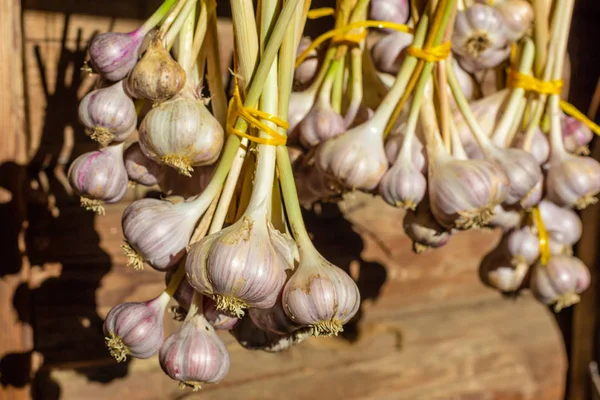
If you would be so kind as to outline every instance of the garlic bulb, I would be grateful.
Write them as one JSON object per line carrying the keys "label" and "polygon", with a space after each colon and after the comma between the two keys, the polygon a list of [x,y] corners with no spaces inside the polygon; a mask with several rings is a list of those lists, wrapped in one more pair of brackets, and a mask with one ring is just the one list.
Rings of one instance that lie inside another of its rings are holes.
{"label": "garlic bulb", "polygon": [[439,248],[445,246],[449,241],[452,233],[438,223],[431,212],[429,202],[425,201],[419,204],[416,210],[407,210],[403,222],[404,231],[413,241],[413,251],[419,255],[429,248]]}
{"label": "garlic bulb", "polygon": [[507,39],[514,41],[520,39],[531,27],[534,20],[534,13],[532,5],[526,0],[506,0],[493,5],[498,10],[504,21],[504,29]]}
{"label": "garlic bulb", "polygon": [[505,204],[512,205],[526,200],[529,206],[535,205],[536,203],[531,204],[533,198],[528,198],[536,188],[542,178],[542,174],[540,166],[531,154],[521,149],[494,147],[487,148],[492,159],[503,169],[509,179],[510,184],[508,196],[505,200]]}
{"label": "garlic bulb", "polygon": [[[319,65],[319,59],[317,51],[313,50],[303,62],[294,69],[294,80],[295,84],[304,87],[312,82],[317,72]],[[300,55],[313,43],[309,36],[302,37],[298,46],[297,54]]]}
{"label": "garlic bulb", "polygon": [[315,91],[310,89],[299,92],[292,92],[289,101],[288,114],[289,134],[291,140],[295,134],[295,127],[301,122],[311,109],[315,101]]}
{"label": "garlic bulb", "polygon": [[145,359],[151,357],[159,351],[164,336],[163,327],[164,313],[170,298],[169,294],[164,293],[151,301],[136,303],[122,303],[112,308],[106,317],[103,328],[106,339],[106,343],[112,356],[119,362],[125,361],[127,356]]}
{"label": "garlic bulb", "polygon": [[493,211],[494,214],[491,219],[489,225],[490,227],[494,227],[501,228],[505,232],[509,231],[514,228],[520,225],[522,218],[521,212],[517,210],[502,207],[501,205],[497,205]]}
{"label": "garlic bulb", "polygon": [[[410,157],[416,169],[422,172],[425,171],[427,161],[426,158],[426,154],[422,143],[418,137],[414,136],[410,144],[411,144]],[[404,142],[405,135],[400,133],[393,133],[389,135],[385,144],[385,150],[387,158],[390,163],[394,163],[396,160]]]}
{"label": "garlic bulb", "polygon": [[251,319],[257,327],[265,331],[275,333],[281,335],[287,335],[301,328],[299,325],[289,319],[285,313],[282,303],[281,296],[279,296],[276,303],[271,307],[266,309],[250,308],[248,314]]}
{"label": "garlic bulb", "polygon": [[395,164],[385,173],[379,185],[379,193],[388,204],[398,207],[414,210],[421,201],[425,195],[427,184],[425,177],[414,165],[409,156],[399,158]]}
{"label": "garlic bulb", "polygon": [[73,161],[68,171],[68,180],[75,193],[81,197],[81,205],[87,209],[94,211],[100,214],[104,214],[103,203],[116,203],[123,198],[127,190],[128,180],[127,175],[123,161],[123,144],[109,146],[96,151],[85,153]]}
{"label": "garlic bulb", "polygon": [[215,162],[219,155],[224,143],[224,135],[223,128],[207,109],[201,101],[183,95],[162,103],[151,110],[144,119],[139,128],[140,143],[142,150],[147,157],[157,162],[173,167],[183,175],[190,176],[194,167],[211,164]]}
{"label": "garlic bulb", "polygon": [[555,204],[547,200],[542,200],[539,205],[540,214],[550,239],[570,247],[577,243],[581,237],[582,233],[582,223],[580,218],[573,210],[559,207]]}
{"label": "garlic bulb", "polygon": [[159,360],[161,367],[166,374],[174,380],[179,381],[181,387],[191,387],[194,391],[199,390],[202,383],[214,383],[224,379],[229,370],[230,362],[229,354],[225,345],[216,334],[213,328],[202,314],[197,314],[185,321],[179,331],[173,334],[166,339],[160,349]]}
{"label": "garlic bulb", "polygon": [[511,257],[503,247],[495,249],[483,259],[479,270],[480,278],[483,283],[504,293],[516,293],[524,286],[529,268],[528,263],[515,263],[511,261]]}
{"label": "garlic bulb", "polygon": [[457,160],[445,155],[436,157],[433,163],[430,162],[428,184],[432,212],[438,222],[446,228],[454,228],[463,230],[485,226],[489,223],[493,215],[495,207],[506,200],[509,190],[509,180],[500,166],[487,160]]}
{"label": "garlic bulb", "polygon": [[298,125],[298,132],[300,141],[304,147],[309,148],[313,147],[344,132],[345,130],[345,125],[343,117],[332,108],[330,103],[319,99],[313,107]]}
{"label": "garlic bulb", "polygon": [[343,271],[329,262],[313,249],[313,251],[300,247],[300,264],[285,286],[282,295],[282,305],[289,318],[297,324],[311,327],[313,335],[336,335],[343,330],[343,325],[349,321],[358,311],[360,304],[360,293],[354,281]]}
{"label": "garlic bulb", "polygon": [[329,140],[318,147],[315,157],[316,163],[320,170],[331,176],[349,189],[358,189],[368,191],[375,189],[388,167],[388,162],[384,149],[381,130],[376,123],[370,124],[369,120],[366,124],[357,126],[334,138]]}
{"label": "garlic bulb", "polygon": [[244,309],[249,307],[268,308],[274,305],[278,294],[286,279],[286,270],[293,268],[294,244],[289,237],[283,235],[272,226],[266,215],[255,215],[247,214],[231,226],[208,236],[196,243],[190,248],[186,261],[186,269],[188,280],[195,290],[213,298],[217,304],[217,309],[227,311],[236,316],[240,317],[244,315]]}
{"label": "garlic bulb", "polygon": [[343,190],[334,182],[317,169],[313,162],[299,162],[294,169],[294,173],[299,202],[303,207],[310,208],[316,201],[329,201],[336,198]]}
{"label": "garlic bulb", "polygon": [[517,135],[513,143],[513,147],[519,148],[527,151],[532,154],[532,155],[539,165],[544,165],[548,161],[550,154],[550,145],[547,136],[537,127],[534,132],[531,140],[530,149],[525,149],[525,138],[523,134]]}
{"label": "garlic bulb", "polygon": [[129,33],[125,33],[109,32],[96,35],[91,41],[89,47],[88,52],[90,56],[90,62],[94,70],[99,73],[105,78],[112,81],[119,81],[125,78],[138,61],[139,51],[147,31],[143,29],[139,29]]}
{"label": "garlic bulb", "polygon": [[565,149],[569,152],[581,155],[589,155],[589,150],[587,146],[590,143],[594,136],[591,130],[584,124],[575,118],[565,115],[561,115],[561,121],[563,140]]}
{"label": "garlic bulb", "polygon": [[513,265],[524,264],[528,266],[533,264],[538,258],[540,254],[540,245],[538,237],[531,227],[525,227],[515,230],[507,235],[507,243],[508,251],[512,258],[511,261]]}
{"label": "garlic bulb", "polygon": [[483,69],[495,67],[508,58],[510,51],[510,47],[506,37],[505,22],[500,12],[492,6],[481,4],[475,4],[457,13],[452,38],[452,48],[463,68],[471,73]]}
{"label": "garlic bulb", "polygon": [[[467,100],[472,101],[482,96],[482,94],[477,82],[470,73],[469,73],[462,68],[456,58],[452,58],[452,66],[456,77],[460,85],[462,91],[464,95]],[[455,102],[451,100],[451,106],[455,107]]]}
{"label": "garlic bulb", "polygon": [[114,140],[121,141],[126,140],[134,130],[137,122],[137,116],[134,103],[127,95],[123,88],[123,80],[110,86],[94,90],[86,95],[79,104],[78,113],[80,120],[87,129],[86,132],[90,134],[90,137],[105,146]]}
{"label": "garlic bulb", "polygon": [[412,44],[414,37],[412,34],[399,31],[385,35],[376,42],[371,51],[373,61],[378,70],[395,75],[399,72],[401,66],[406,56],[406,49]]}
{"label": "garlic bulb", "polygon": [[165,173],[165,169],[160,165],[145,156],[141,150],[139,143],[136,142],[129,147],[125,152],[124,157],[125,168],[128,178],[132,181],[147,186],[153,186],[159,184]]}
{"label": "garlic bulb", "polygon": [[393,22],[398,24],[402,24],[406,23],[410,15],[410,6],[408,0],[371,0],[369,4],[369,17],[374,20],[387,21]]}
{"label": "garlic bulb", "polygon": [[175,96],[184,88],[186,81],[186,73],[179,63],[174,60],[169,53],[160,39],[155,39],[150,44],[140,61],[136,64],[127,80],[126,88],[131,95],[136,98],[142,98],[150,100],[154,104],[163,102]]}
{"label": "garlic bulb", "polygon": [[586,266],[578,259],[574,257],[563,255],[556,255],[551,257],[547,265],[543,265],[539,263],[534,267],[531,282],[531,289],[535,297],[544,304],[554,304],[554,308],[556,312],[579,302],[579,294],[585,290],[590,285],[590,273]]}
{"label": "garlic bulb", "polygon": [[546,188],[548,199],[560,206],[571,207],[576,207],[579,209],[584,209],[589,205],[597,202],[596,196],[600,191],[600,163],[593,158],[582,156],[577,156],[564,152],[553,152],[549,164],[546,180]]}
{"label": "garlic bulb", "polygon": [[197,222],[207,206],[199,202],[203,200],[174,203],[168,200],[162,200],[146,198],[134,202],[125,209],[122,218],[122,227],[126,242],[124,249],[129,258],[128,265],[132,265],[136,269],[142,269],[144,261],[156,270],[164,271],[176,265],[185,253],[185,249],[191,237]]}

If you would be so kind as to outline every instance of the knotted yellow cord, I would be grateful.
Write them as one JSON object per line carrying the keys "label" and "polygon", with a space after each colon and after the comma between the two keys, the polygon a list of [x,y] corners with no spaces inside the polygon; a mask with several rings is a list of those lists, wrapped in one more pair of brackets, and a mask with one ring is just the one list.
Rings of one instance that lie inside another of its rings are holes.
{"label": "knotted yellow cord", "polygon": [[[289,124],[285,121],[277,117],[259,110],[242,106],[243,105],[236,79],[233,96],[229,103],[227,119],[227,131],[238,136],[246,138],[251,141],[256,143],[276,146],[285,145],[287,140],[286,136],[279,133],[275,130],[262,122],[258,118],[269,121],[286,130],[289,128]],[[250,126],[254,127],[270,136],[269,138],[264,138],[248,134],[234,128],[235,123],[238,117],[243,118]]]}
{"label": "knotted yellow cord", "polygon": [[446,59],[449,55],[451,51],[451,42],[448,41],[444,43],[437,46],[433,46],[429,48],[421,48],[410,46],[407,49],[407,53],[411,56],[421,59],[427,62],[438,62]]}
{"label": "knotted yellow cord", "polygon": [[548,262],[551,256],[551,253],[549,245],[548,232],[547,234],[541,215],[538,205],[531,210],[533,220],[536,226],[538,233],[540,253],[540,261],[542,265],[547,265]]}

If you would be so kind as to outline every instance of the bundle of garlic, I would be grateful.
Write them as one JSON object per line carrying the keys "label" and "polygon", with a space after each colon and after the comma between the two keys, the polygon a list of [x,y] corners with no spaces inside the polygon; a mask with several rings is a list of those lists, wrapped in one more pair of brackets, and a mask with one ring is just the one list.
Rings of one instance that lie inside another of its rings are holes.
{"label": "bundle of garlic", "polygon": [[[600,187],[600,164],[583,154],[592,134],[581,121],[560,113],[559,90],[573,0],[504,0],[495,2],[419,1],[389,0],[338,0],[335,9],[309,10],[310,0],[260,0],[256,8],[248,0],[231,0],[235,44],[233,97],[227,102],[221,71],[214,0],[167,0],[146,23],[130,34],[99,34],[90,45],[90,64],[105,82],[81,101],[80,116],[89,133],[103,148],[77,158],[69,172],[69,179],[83,206],[102,213],[102,205],[123,199],[129,181],[146,186],[159,186],[165,197],[136,200],[123,213],[124,249],[133,268],[140,269],[147,265],[166,274],[167,289],[152,301],[120,304],[110,311],[104,324],[108,347],[118,362],[129,356],[143,358],[158,354],[162,369],[173,379],[196,390],[202,383],[222,381],[229,369],[229,354],[214,329],[228,329],[243,347],[274,352],[284,350],[313,336],[338,334],[358,311],[361,296],[353,279],[322,256],[314,246],[304,224],[300,204],[308,208],[318,201],[336,201],[355,190],[379,195],[392,206],[406,209],[403,227],[419,253],[446,245],[458,231],[496,227],[504,231],[503,240],[481,265],[481,280],[507,294],[529,287],[539,300],[558,309],[575,303],[590,281],[587,269],[570,251],[581,235],[581,222],[572,207],[582,208],[594,202]],[[313,40],[302,36],[307,17],[334,16],[332,30]],[[176,301],[180,330],[164,339],[163,316],[170,300]],[[138,125],[139,143],[125,142],[137,126],[136,114],[145,100],[153,105]],[[200,97],[206,76],[211,101]],[[535,38],[529,37],[535,19]]]}

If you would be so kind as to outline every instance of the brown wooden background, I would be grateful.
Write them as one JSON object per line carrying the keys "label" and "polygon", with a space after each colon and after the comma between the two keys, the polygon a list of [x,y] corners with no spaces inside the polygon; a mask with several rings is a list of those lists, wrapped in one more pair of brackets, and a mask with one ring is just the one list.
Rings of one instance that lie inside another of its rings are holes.
{"label": "brown wooden background", "polygon": [[[334,263],[349,270],[358,282],[363,299],[359,320],[348,327],[342,338],[315,338],[286,353],[276,355],[245,351],[224,333],[232,358],[231,374],[219,385],[206,385],[200,393],[183,392],[161,372],[156,359],[134,361],[124,364],[113,363],[104,347],[100,324],[107,311],[118,302],[144,300],[162,291],[162,276],[154,271],[135,272],[126,267],[119,245],[121,240],[120,215],[128,201],[109,207],[105,217],[97,217],[78,207],[78,200],[71,197],[63,175],[71,159],[95,147],[85,136],[77,120],[76,103],[90,85],[78,72],[85,57],[86,42],[97,31],[132,29],[157,6],[158,1],[0,0],[0,222],[2,261],[0,268],[0,399],[172,399],[179,398],[228,399],[419,399],[426,400],[459,399],[562,399],[565,392],[567,350],[571,350],[570,338],[581,338],[573,348],[571,400],[583,399],[588,379],[587,362],[594,358],[597,291],[590,290],[573,318],[572,311],[563,312],[558,318],[569,343],[565,348],[556,319],[549,310],[526,296],[511,301],[480,285],[477,275],[479,260],[497,241],[498,233],[483,231],[457,235],[446,249],[419,256],[412,254],[409,241],[401,232],[402,213],[364,195],[325,210],[323,216],[305,215],[319,249]],[[582,50],[592,43],[571,43],[576,55],[573,66],[577,79],[572,82],[576,105],[583,106],[589,101],[598,73],[597,52]],[[587,265],[595,265],[597,206],[587,211],[586,238],[580,247]],[[573,29],[584,37],[599,37],[595,24],[576,23]],[[578,4],[577,21],[592,20],[592,1]],[[219,2],[221,16],[227,14],[227,2]],[[226,24],[221,24],[222,38],[230,34]]]}

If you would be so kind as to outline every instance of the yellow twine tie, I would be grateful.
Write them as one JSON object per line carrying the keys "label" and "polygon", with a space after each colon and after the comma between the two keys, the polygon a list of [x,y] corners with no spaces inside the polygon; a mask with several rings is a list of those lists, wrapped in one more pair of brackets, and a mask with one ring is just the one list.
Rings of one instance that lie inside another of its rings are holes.
{"label": "yellow twine tie", "polygon": [[[227,131],[241,137],[243,137],[255,143],[275,146],[286,145],[287,137],[281,134],[258,119],[259,118],[266,120],[273,123],[279,127],[286,130],[290,127],[287,122],[277,117],[257,109],[245,107],[243,105],[236,79],[233,96],[229,103],[227,119]],[[234,125],[238,117],[244,119],[250,126],[254,127],[270,136],[269,138],[265,138],[251,135],[245,132],[235,129]]]}
{"label": "yellow twine tie", "polygon": [[[529,91],[533,91],[541,94],[554,95],[560,95],[562,90],[563,80],[543,81],[529,75],[524,74],[510,68],[509,72],[507,86],[515,88],[522,88]],[[592,130],[595,134],[600,135],[600,126],[587,117],[573,105],[566,101],[560,100],[560,107],[564,112],[582,123]]]}
{"label": "yellow twine tie", "polygon": [[307,18],[310,19],[316,19],[324,17],[329,16],[335,15],[335,9],[330,7],[322,7],[324,8],[320,8],[309,10],[307,14]]}
{"label": "yellow twine tie", "polygon": [[547,265],[548,262],[551,256],[551,253],[549,245],[548,233],[547,232],[541,216],[541,213],[538,205],[531,210],[533,220],[536,226],[538,233],[540,253],[540,261],[542,265]]}
{"label": "yellow twine tie", "polygon": [[420,48],[412,46],[407,47],[407,51],[408,55],[421,59],[427,62],[437,62],[445,60],[449,55],[451,51],[451,42],[448,41],[437,46],[433,46],[429,48]]}
{"label": "yellow twine tie", "polygon": [[[351,23],[342,27],[331,30],[317,37],[297,58],[294,66],[297,67],[309,56],[311,52],[319,47],[323,43],[328,40],[333,38],[335,43],[350,42],[348,43],[359,44],[367,37],[367,32],[363,31],[357,34],[349,34],[348,32],[356,29],[367,28],[386,28],[407,33],[411,33],[412,29],[406,25],[393,23],[386,21],[378,21],[369,20],[365,21],[359,21]],[[310,11],[318,11],[318,9]]]}

